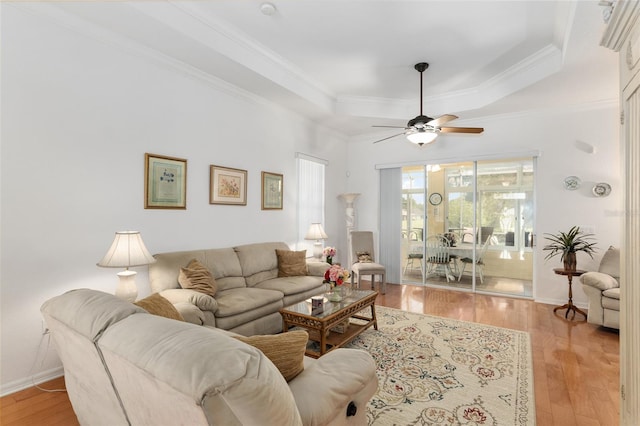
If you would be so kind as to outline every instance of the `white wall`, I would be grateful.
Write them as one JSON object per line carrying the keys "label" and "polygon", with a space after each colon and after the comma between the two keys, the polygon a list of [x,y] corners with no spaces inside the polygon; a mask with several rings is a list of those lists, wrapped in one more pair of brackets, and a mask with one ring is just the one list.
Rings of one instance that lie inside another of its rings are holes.
{"label": "white wall", "polygon": [[[539,151],[536,179],[536,224],[537,242],[534,267],[534,296],[536,301],[554,304],[565,304],[567,299],[567,283],[565,277],[555,275],[551,269],[562,266],[559,257],[545,261],[543,234],[567,230],[574,225],[591,228],[596,235],[599,249],[594,261],[582,253],[578,253],[578,268],[596,270],[602,255],[609,245],[620,246],[622,221],[622,196],[619,145],[619,111],[615,105],[594,106],[590,109],[560,111],[551,107],[549,111],[488,118],[475,122],[468,122],[464,125],[486,127],[483,135],[443,135],[433,145],[420,148],[400,137],[376,144],[371,142],[383,136],[378,135],[351,141],[348,148],[349,168],[348,191],[362,193],[357,205],[360,213],[359,230],[379,230],[379,215],[370,213],[378,211],[379,189],[377,165],[401,164],[407,162],[431,162],[436,163],[486,157],[512,157],[517,153]],[[613,187],[611,195],[605,198],[595,198],[590,190],[596,182],[607,182]],[[580,190],[570,191],[564,190],[563,179],[571,175],[579,176],[583,182]],[[580,286],[574,282],[574,303],[585,307],[587,300]],[[595,147],[595,153],[591,154],[579,149],[585,143]]]}
{"label": "white wall", "polygon": [[[167,65],[125,52],[8,5],[2,8],[1,271],[2,395],[31,384],[30,378],[54,374],[59,362],[50,349],[42,366],[39,362],[31,373],[41,336],[40,305],[47,299],[73,288],[86,287],[113,292],[117,283],[116,270],[96,267],[118,230],[140,230],[150,252],[220,247],[263,241],[284,241],[293,246],[297,240],[295,151],[327,159],[327,212],[341,209],[337,194],[345,192],[345,139],[268,103],[220,88]],[[144,210],[144,152],[188,159],[187,210]],[[210,163],[248,170],[248,206],[209,205],[208,200]],[[260,171],[284,173],[284,208],[281,212],[260,210]],[[338,236],[342,218],[329,213],[325,227],[329,236]],[[136,268],[140,296],[150,293],[146,268]]]}

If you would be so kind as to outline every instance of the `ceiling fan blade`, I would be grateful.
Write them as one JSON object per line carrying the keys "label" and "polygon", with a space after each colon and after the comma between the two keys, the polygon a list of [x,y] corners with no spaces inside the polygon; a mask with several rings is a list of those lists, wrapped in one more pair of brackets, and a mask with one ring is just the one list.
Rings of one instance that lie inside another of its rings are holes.
{"label": "ceiling fan blade", "polygon": [[380,142],[405,134],[405,132],[401,132],[403,133],[400,133],[384,138],[373,142],[374,144]]}
{"label": "ceiling fan blade", "polygon": [[394,126],[378,125],[374,125],[371,127],[384,128],[399,128],[406,129],[406,127],[404,126]]}
{"label": "ceiling fan blade", "polygon": [[442,127],[441,129],[440,127],[440,132],[445,133],[471,133],[476,134],[484,132],[484,128],[468,127]]}
{"label": "ceiling fan blade", "polygon": [[426,124],[430,126],[441,126],[441,125],[458,118],[457,116],[450,114],[446,114],[432,120],[427,123]]}

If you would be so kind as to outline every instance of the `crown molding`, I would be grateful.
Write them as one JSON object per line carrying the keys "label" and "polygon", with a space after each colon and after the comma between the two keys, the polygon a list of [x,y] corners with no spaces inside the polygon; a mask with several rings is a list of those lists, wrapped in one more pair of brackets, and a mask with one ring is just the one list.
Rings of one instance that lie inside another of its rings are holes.
{"label": "crown molding", "polygon": [[91,39],[108,47],[130,55],[168,70],[173,71],[205,84],[214,89],[239,99],[288,113],[303,123],[316,125],[332,136],[339,138],[347,138],[345,134],[315,121],[297,111],[288,108],[271,100],[237,86],[202,70],[137,42],[129,38],[109,30],[100,27],[60,8],[51,3],[14,2],[2,4],[14,8],[31,15],[46,19],[53,24]]}
{"label": "crown molding", "polygon": [[253,39],[248,37],[231,25],[220,21],[202,11],[197,2],[191,3],[176,1],[166,2],[138,2],[130,4],[137,11],[162,23],[185,36],[203,45],[219,54],[259,75],[274,84],[287,90],[327,111],[333,111],[335,96],[318,82],[308,77],[298,68],[274,52]]}
{"label": "crown molding", "polygon": [[637,0],[619,0],[612,3],[613,11],[610,18],[601,40],[601,45],[619,53],[625,42],[629,37],[637,20],[640,15],[640,2]]}
{"label": "crown molding", "polygon": [[[429,112],[435,115],[452,112],[479,109],[541,80],[561,70],[562,66],[562,52],[555,44],[550,44],[477,86],[468,89],[452,92],[437,96],[428,96],[423,99]],[[415,100],[405,100],[382,98],[345,96],[339,96],[336,101],[336,112],[348,115],[397,119],[405,119],[418,113]]]}

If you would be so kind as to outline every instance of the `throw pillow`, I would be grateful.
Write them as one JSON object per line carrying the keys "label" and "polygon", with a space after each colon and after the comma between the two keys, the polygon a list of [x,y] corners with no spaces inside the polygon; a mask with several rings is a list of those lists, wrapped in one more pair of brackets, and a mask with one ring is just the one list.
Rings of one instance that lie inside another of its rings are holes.
{"label": "throw pillow", "polygon": [[217,285],[214,278],[210,272],[202,263],[195,259],[193,259],[187,266],[186,268],[181,268],[178,281],[181,287],[187,289],[191,289],[214,297],[217,290]]}
{"label": "throw pillow", "polygon": [[369,252],[363,251],[361,252],[357,252],[358,262],[363,263],[371,263],[374,261],[373,260]]}
{"label": "throw pillow", "polygon": [[607,274],[613,277],[620,277],[620,249],[610,246],[603,256],[599,268],[599,272]]}
{"label": "throw pillow", "polygon": [[157,293],[151,295],[133,303],[151,314],[160,316],[181,321],[184,321],[184,319],[171,302]]}
{"label": "throw pillow", "polygon": [[249,337],[237,336],[236,339],[255,347],[261,351],[276,366],[287,382],[291,380],[304,370],[304,356],[308,340],[308,333],[303,330],[295,330],[275,335],[258,335]]}
{"label": "throw pillow", "polygon": [[276,252],[278,264],[278,277],[301,276],[307,275],[306,256],[306,250],[298,251],[291,251],[276,249]]}

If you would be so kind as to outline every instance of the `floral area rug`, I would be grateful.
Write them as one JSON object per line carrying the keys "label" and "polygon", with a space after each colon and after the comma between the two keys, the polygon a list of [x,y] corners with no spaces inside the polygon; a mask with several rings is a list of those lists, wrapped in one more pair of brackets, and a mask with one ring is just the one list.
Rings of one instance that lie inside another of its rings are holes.
{"label": "floral area rug", "polygon": [[535,425],[535,413],[530,338],[528,333],[502,328],[412,313],[384,307],[376,307],[378,330],[370,328],[345,347],[364,349],[371,353],[377,365],[379,389],[367,405],[368,425]]}

